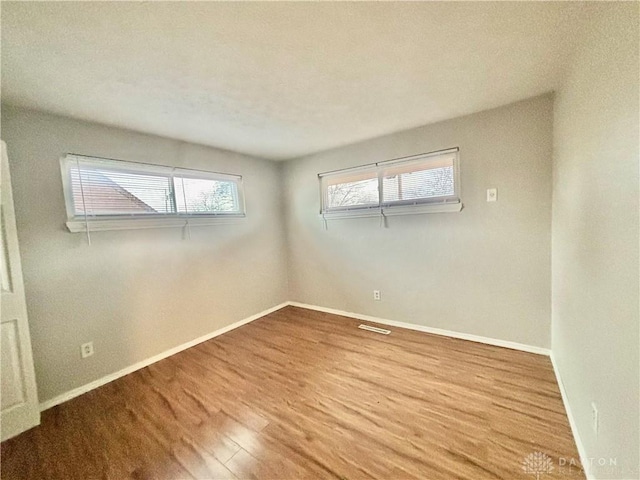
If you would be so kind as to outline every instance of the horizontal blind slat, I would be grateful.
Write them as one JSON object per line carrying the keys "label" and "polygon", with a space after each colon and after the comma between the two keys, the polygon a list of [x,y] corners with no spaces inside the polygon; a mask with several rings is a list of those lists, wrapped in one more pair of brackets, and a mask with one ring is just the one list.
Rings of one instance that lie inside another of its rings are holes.
{"label": "horizontal blind slat", "polygon": [[[83,204],[86,208],[86,214],[93,216],[99,215],[138,214],[165,214],[174,212],[171,199],[170,184],[170,177],[125,173],[116,170],[104,169],[85,169],[81,163],[79,172],[77,166],[70,169],[71,183],[75,208],[77,215],[85,215]],[[84,202],[81,200],[84,191]]]}
{"label": "horizontal blind slat", "polygon": [[441,167],[389,175],[383,177],[383,190],[384,194],[383,203],[406,200],[425,199],[437,197],[444,197],[454,195],[454,175],[453,166]]}

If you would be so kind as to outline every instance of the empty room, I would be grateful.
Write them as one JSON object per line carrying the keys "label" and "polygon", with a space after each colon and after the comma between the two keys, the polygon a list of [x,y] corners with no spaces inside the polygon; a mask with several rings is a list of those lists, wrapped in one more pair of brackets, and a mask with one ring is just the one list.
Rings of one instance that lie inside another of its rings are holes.
{"label": "empty room", "polygon": [[162,2],[1,2],[1,214],[0,475],[2,479],[255,479],[259,480],[640,479],[640,2]]}

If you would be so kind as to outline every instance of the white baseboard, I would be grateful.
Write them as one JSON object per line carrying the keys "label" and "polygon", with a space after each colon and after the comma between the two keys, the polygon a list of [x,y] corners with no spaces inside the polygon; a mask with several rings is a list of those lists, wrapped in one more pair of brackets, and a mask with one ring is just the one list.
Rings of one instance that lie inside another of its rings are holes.
{"label": "white baseboard", "polygon": [[582,466],[587,480],[595,480],[595,478],[589,470],[589,463],[585,448],[578,431],[576,422],[571,410],[566,391],[553,353],[551,353],[550,357],[553,368],[559,388],[565,409],[576,445]]}
{"label": "white baseboard", "polygon": [[329,308],[297,302],[288,301],[234,323],[210,333],[170,349],[89,383],[76,388],[50,399],[40,403],[40,412],[53,407],[117,379],[198,344],[223,334],[289,305],[348,317],[381,324],[466,340],[538,354],[550,356],[550,351],[544,348],[507,341],[435,328],[401,322]]}
{"label": "white baseboard", "polygon": [[89,383],[71,390],[46,401],[40,403],[40,411],[46,410],[99,387],[119,378],[150,365],[189,348],[218,336],[230,331],[287,306],[290,302],[285,302],[210,333],[165,351],[159,354],[136,363],[130,366]]}
{"label": "white baseboard", "polygon": [[354,313],[330,308],[290,301],[288,305],[299,307],[352,318],[391,326],[413,330],[432,334],[471,341],[506,348],[542,355],[549,356],[551,352],[546,348],[486,337],[441,329],[397,321],[384,319],[372,316]]}
{"label": "white baseboard", "polygon": [[587,480],[595,480],[588,470],[589,466],[584,446],[581,441],[557,364],[551,351],[545,348],[497,339],[391,320],[329,308],[292,301],[288,301],[283,303],[178,346],[84,385],[57,396],[40,404],[40,412],[53,407],[140,369],[201,343],[230,331],[287,306],[293,306],[338,315],[375,323],[460,339],[542,355],[550,356],[556,378],[580,458]]}

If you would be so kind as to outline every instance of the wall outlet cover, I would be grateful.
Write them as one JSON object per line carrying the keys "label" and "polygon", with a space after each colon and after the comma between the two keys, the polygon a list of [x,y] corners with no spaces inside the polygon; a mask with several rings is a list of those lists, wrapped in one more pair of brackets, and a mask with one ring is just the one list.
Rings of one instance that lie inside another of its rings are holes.
{"label": "wall outlet cover", "polygon": [[81,356],[82,358],[86,358],[93,355],[94,351],[93,342],[87,342],[89,343],[82,344],[80,348],[81,350]]}

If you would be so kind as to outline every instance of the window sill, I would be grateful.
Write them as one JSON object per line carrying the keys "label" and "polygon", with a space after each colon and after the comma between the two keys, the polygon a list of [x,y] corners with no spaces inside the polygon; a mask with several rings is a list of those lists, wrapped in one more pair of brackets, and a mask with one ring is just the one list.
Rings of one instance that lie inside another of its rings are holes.
{"label": "window sill", "polygon": [[[463,208],[461,201],[456,203],[434,204],[421,205],[401,206],[382,208],[382,214],[386,216],[422,214],[439,213],[453,213],[460,212]],[[320,214],[320,216],[326,219],[359,218],[370,217],[379,217],[381,214],[381,209],[377,208],[373,209],[343,211]]]}
{"label": "window sill", "polygon": [[[197,226],[222,225],[225,224],[239,224],[246,215],[226,215],[225,216],[198,218],[199,217],[169,218],[132,218],[110,219],[93,219],[88,221],[89,231],[127,230],[157,228],[168,228],[185,227],[188,223],[190,227]],[[72,220],[66,222],[66,226],[71,233],[86,232],[86,222],[83,220]]]}

